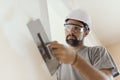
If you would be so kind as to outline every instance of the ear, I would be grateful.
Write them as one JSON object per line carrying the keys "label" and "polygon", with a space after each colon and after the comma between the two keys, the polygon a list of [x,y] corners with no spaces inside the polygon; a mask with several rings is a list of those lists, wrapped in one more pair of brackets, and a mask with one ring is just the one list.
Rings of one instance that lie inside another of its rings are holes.
{"label": "ear", "polygon": [[85,30],[84,33],[84,37],[85,37],[89,34],[90,30]]}

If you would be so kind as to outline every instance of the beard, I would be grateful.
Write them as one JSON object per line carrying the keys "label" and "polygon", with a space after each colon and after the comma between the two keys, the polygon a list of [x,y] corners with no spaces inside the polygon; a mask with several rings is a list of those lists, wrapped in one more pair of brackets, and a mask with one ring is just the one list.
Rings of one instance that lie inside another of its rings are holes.
{"label": "beard", "polygon": [[[72,34],[73,35],[67,35],[66,40],[67,44],[68,44],[73,47],[76,47],[82,44],[83,42],[83,38],[82,40],[78,40],[76,36]],[[72,38],[69,38],[70,37]]]}

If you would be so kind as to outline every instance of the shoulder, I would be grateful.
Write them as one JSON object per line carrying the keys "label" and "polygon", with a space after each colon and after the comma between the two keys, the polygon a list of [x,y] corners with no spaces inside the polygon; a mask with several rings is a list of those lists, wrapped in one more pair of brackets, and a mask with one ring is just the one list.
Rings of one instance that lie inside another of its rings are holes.
{"label": "shoulder", "polygon": [[100,55],[98,56],[102,55],[101,56],[105,55],[109,53],[107,49],[103,46],[96,46],[92,47],[88,47],[89,52],[94,55]]}
{"label": "shoulder", "polygon": [[107,49],[103,46],[95,46],[93,47],[87,47],[89,48],[93,51],[107,51]]}
{"label": "shoulder", "polygon": [[103,46],[95,46],[91,47],[88,47],[92,49],[97,49],[102,50],[107,49]]}

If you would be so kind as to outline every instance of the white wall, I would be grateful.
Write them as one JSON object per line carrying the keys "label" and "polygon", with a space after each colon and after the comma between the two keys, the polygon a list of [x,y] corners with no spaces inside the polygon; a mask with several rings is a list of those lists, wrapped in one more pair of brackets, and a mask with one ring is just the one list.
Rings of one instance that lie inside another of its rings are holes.
{"label": "white wall", "polygon": [[51,36],[53,41],[55,40],[61,42],[59,43],[64,43],[65,45],[64,31],[64,25],[63,27],[65,15],[67,15],[68,11],[68,10],[64,4],[63,4],[62,0],[49,0],[47,1],[48,3],[48,11],[49,15],[48,13],[49,17],[50,23]]}
{"label": "white wall", "polygon": [[[56,6],[51,6],[49,4],[50,0],[49,0],[48,4],[49,10],[49,16],[50,16],[48,19],[47,2],[46,0],[1,0],[0,5],[0,48],[0,80],[55,80],[55,76],[51,76],[40,54],[28,29],[26,25],[31,19],[35,19],[40,18],[42,23],[46,30],[49,36],[50,39],[52,35],[52,40],[56,40],[62,43],[66,43],[64,41],[64,29],[63,25],[65,16],[69,11],[65,8],[64,4],[60,1],[58,2],[57,7]],[[90,40],[86,40],[89,42],[86,44],[92,44]],[[49,18],[50,18],[50,28],[49,26]],[[58,10],[59,9],[63,10],[63,12]],[[93,37],[91,37],[91,40],[95,38]],[[51,28],[51,33],[50,35],[50,30]],[[54,9],[55,7],[56,7],[56,9]]]}
{"label": "white wall", "polygon": [[51,76],[37,48],[29,31],[26,25],[27,24],[29,20],[34,19],[40,18],[48,33],[48,34],[50,38],[50,31],[48,18],[47,13],[47,7],[46,0],[1,0],[0,5],[0,10],[1,8],[0,15],[0,54],[0,80],[54,80],[54,77]]}
{"label": "white wall", "polygon": [[[114,43],[116,44],[108,45],[107,47],[115,61],[117,65],[119,70],[120,70],[120,43]],[[120,80],[120,76],[119,76],[114,79],[116,80]]]}
{"label": "white wall", "polygon": [[[64,21],[66,17],[70,11],[69,10],[62,0],[57,1],[55,0],[48,0],[48,11],[49,15],[50,23],[51,32],[52,40],[56,40],[60,42],[61,43],[66,44],[65,40],[64,27]],[[101,45],[101,44],[97,38],[92,30],[92,28],[90,34],[86,37],[85,41],[85,45],[92,46],[97,45]]]}

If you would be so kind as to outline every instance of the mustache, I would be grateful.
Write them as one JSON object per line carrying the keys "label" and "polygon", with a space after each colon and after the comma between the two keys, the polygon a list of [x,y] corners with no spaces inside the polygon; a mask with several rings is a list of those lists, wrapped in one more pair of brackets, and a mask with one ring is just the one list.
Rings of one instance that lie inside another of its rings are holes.
{"label": "mustache", "polygon": [[76,40],[77,38],[74,34],[70,34],[66,36],[66,40],[68,37],[74,37]]}

